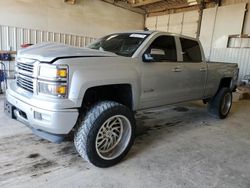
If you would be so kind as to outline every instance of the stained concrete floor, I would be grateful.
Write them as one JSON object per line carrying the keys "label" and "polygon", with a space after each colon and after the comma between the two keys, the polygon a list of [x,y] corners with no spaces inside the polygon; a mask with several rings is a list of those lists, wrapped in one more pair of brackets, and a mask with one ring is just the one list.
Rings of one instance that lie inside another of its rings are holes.
{"label": "stained concrete floor", "polygon": [[[102,169],[92,166],[80,158],[76,152],[72,143],[68,141],[61,144],[54,144],[34,136],[29,129],[20,123],[10,119],[3,113],[3,109],[0,108],[0,188],[21,187],[61,187],[96,187],[113,188],[134,187],[138,188],[143,187],[162,187],[175,188],[179,187],[192,188],[210,188],[214,187],[223,188],[250,188],[250,101],[245,100],[233,104],[232,110],[228,118],[224,120],[215,119],[207,115],[205,105],[198,102],[184,104],[166,107],[138,113],[137,118],[137,138],[134,146],[126,158],[119,164],[113,167],[106,169]],[[3,96],[0,96],[0,106],[3,106]]]}

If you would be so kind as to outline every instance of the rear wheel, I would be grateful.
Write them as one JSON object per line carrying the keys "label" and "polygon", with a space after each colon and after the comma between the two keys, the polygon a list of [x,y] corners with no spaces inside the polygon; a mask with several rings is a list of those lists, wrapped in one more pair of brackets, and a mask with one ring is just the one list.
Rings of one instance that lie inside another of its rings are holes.
{"label": "rear wheel", "polygon": [[221,88],[217,94],[209,101],[208,108],[209,113],[221,119],[222,119],[226,118],[230,111],[232,104],[232,91],[228,88]]}
{"label": "rear wheel", "polygon": [[99,103],[92,107],[83,120],[75,134],[74,139],[75,146],[80,155],[86,160],[96,166],[101,167],[108,167],[116,164],[123,159],[130,149],[134,141],[135,121],[132,113],[127,107],[115,102],[108,101],[104,101]]}

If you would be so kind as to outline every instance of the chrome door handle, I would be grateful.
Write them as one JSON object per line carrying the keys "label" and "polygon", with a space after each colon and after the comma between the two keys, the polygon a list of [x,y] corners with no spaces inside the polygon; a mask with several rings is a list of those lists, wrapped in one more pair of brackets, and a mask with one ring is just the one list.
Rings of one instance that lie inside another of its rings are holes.
{"label": "chrome door handle", "polygon": [[179,67],[176,67],[171,70],[174,72],[181,72],[183,70]]}
{"label": "chrome door handle", "polygon": [[199,71],[203,72],[207,71],[207,68],[203,67],[199,69],[201,70]]}

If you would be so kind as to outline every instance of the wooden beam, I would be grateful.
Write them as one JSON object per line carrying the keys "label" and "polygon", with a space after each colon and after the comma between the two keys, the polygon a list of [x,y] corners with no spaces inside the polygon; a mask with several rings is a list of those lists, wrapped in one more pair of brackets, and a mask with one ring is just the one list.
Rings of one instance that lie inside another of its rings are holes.
{"label": "wooden beam", "polygon": [[142,14],[146,14],[146,12],[142,9],[134,7],[132,7],[129,3],[121,2],[123,1],[111,0],[101,0],[107,3],[111,4],[115,6],[129,10],[136,13]]}
{"label": "wooden beam", "polygon": [[161,0],[146,0],[136,3],[132,4],[132,7],[139,7],[151,4],[163,1]]}
{"label": "wooden beam", "polygon": [[16,54],[18,52],[16,51],[12,51],[0,50],[0,54],[6,53],[9,54]]}
{"label": "wooden beam", "polygon": [[[200,4],[196,4],[198,5],[186,6],[179,7],[165,8],[166,9],[161,8],[148,10],[148,12],[147,16],[156,16],[170,14],[180,12],[184,12],[192,10],[199,10],[199,8]],[[205,8],[209,7],[213,7],[215,6],[214,2],[209,1],[205,0],[204,6]]]}
{"label": "wooden beam", "polygon": [[147,8],[147,12],[150,13],[160,12],[165,11],[179,9],[191,7],[198,7],[198,4],[194,5],[190,5],[184,4],[182,5],[176,5],[166,6],[151,8]]}
{"label": "wooden beam", "polygon": [[76,0],[64,0],[65,3],[71,4],[73,4],[71,5],[76,4]]}

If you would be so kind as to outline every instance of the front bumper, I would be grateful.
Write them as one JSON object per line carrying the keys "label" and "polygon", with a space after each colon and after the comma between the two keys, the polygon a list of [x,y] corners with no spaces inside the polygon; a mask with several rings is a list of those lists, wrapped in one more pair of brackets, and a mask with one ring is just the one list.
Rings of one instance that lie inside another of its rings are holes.
{"label": "front bumper", "polygon": [[7,89],[6,94],[6,99],[7,101],[5,105],[5,111],[14,119],[16,119],[31,128],[35,134],[46,139],[55,142],[59,142],[54,140],[49,136],[60,136],[68,134],[74,126],[77,120],[79,114],[77,109],[62,109],[58,110],[42,109],[37,106],[26,103],[14,96],[13,97]]}

